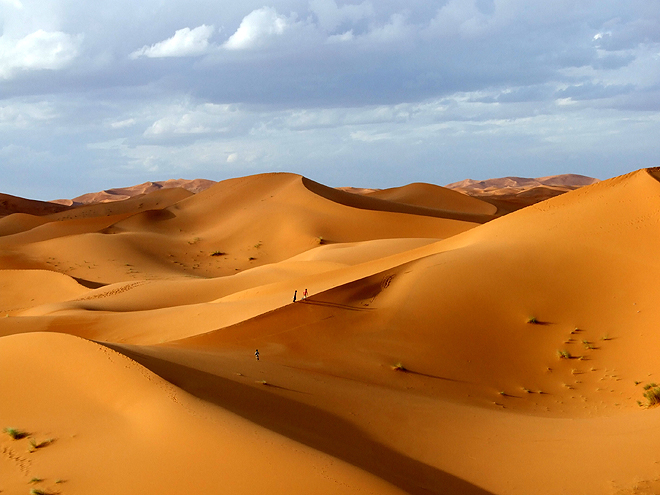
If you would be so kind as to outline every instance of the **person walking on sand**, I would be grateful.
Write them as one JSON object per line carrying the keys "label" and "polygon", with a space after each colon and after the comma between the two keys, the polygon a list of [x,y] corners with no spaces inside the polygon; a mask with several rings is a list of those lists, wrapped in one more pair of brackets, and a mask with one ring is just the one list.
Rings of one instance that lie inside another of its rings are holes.
{"label": "person walking on sand", "polygon": [[259,352],[257,348],[255,351],[255,356],[257,361],[259,361]]}
{"label": "person walking on sand", "polygon": [[303,293],[303,299],[306,299],[308,295],[308,291],[306,288]]}
{"label": "person walking on sand", "polygon": [[297,297],[297,290],[294,291],[293,301],[295,304]]}

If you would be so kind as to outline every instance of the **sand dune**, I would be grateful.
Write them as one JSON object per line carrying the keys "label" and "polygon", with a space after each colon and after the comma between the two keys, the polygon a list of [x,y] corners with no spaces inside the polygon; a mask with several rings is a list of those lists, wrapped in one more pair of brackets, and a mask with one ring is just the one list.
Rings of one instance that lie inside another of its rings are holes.
{"label": "sand dune", "polygon": [[594,183],[599,181],[590,177],[574,174],[564,174],[562,175],[533,178],[509,177],[479,181],[470,179],[450,184],[445,187],[480,199],[497,207],[500,213],[505,214],[510,212]]}
{"label": "sand dune", "polygon": [[69,209],[67,205],[62,205],[39,201],[26,199],[6,194],[0,193],[0,218],[13,213],[25,213],[38,216],[43,215],[47,215],[53,213],[65,211]]}
{"label": "sand dune", "polygon": [[86,206],[43,217],[17,213],[0,221],[0,397],[0,427],[24,428],[35,440],[57,439],[30,454],[28,439],[0,438],[0,491],[29,491],[31,477],[45,478],[37,486],[64,493],[132,493],[152,490],[162,493],[264,493],[613,494],[656,493],[660,476],[658,408],[646,406],[660,373],[656,352],[660,269],[654,261],[660,240],[660,171],[650,168],[594,184],[575,176],[498,183],[500,187],[528,187],[515,193],[534,203],[541,195],[535,188],[551,188],[564,194],[509,213],[487,201],[428,184],[351,192],[333,189],[293,174],[265,174],[220,182],[196,194],[180,189],[161,190],[124,201]]}
{"label": "sand dune", "polygon": [[65,199],[55,200],[50,203],[53,203],[74,206],[122,201],[152,193],[159,190],[172,188],[183,189],[193,193],[197,193],[202,191],[213,185],[214,181],[203,179],[186,180],[184,179],[172,179],[165,181],[147,182],[139,185],[120,188],[115,188],[93,193],[87,193],[70,200]]}

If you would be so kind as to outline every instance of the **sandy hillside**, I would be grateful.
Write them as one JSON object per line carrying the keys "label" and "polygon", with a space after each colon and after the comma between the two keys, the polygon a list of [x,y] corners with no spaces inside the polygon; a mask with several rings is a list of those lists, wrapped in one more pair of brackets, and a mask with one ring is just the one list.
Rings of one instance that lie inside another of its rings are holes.
{"label": "sandy hillside", "polygon": [[138,197],[164,189],[177,188],[184,189],[193,193],[197,193],[212,186],[215,182],[210,180],[202,179],[187,180],[183,179],[172,179],[163,181],[148,182],[134,186],[110,189],[92,193],[87,193],[72,199],[65,199],[53,200],[51,203],[73,206],[120,201]]}
{"label": "sandy hillside", "polygon": [[[163,189],[124,201],[84,206],[38,218],[26,211],[0,219],[0,397],[0,426],[26,431],[26,438],[0,437],[0,491],[28,494],[33,485],[49,493],[211,492],[218,493],[607,494],[651,494],[660,490],[659,409],[648,405],[660,376],[657,357],[660,279],[655,253],[660,241],[660,171],[649,169],[586,186],[508,214],[492,202],[426,183],[385,190],[342,191],[290,174],[266,174],[224,181],[196,194],[180,188]],[[575,178],[546,180],[546,187],[573,188]]]}
{"label": "sandy hillside", "polygon": [[459,182],[449,184],[445,187],[482,200],[498,207],[500,213],[507,213],[565,193],[598,182],[598,179],[576,174],[565,174],[561,175],[534,178],[508,177],[494,179],[480,180],[467,179]]}
{"label": "sandy hillside", "polygon": [[38,216],[65,211],[70,208],[66,205],[52,203],[26,199],[6,194],[0,193],[0,218],[15,213],[25,213]]}

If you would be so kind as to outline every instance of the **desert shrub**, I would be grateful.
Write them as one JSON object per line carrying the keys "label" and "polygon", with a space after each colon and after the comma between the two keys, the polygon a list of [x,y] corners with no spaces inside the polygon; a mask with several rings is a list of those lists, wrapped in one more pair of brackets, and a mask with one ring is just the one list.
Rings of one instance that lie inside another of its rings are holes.
{"label": "desert shrub", "polygon": [[39,449],[47,446],[54,442],[56,440],[51,438],[40,442],[37,442],[34,438],[30,438],[29,441],[30,446],[29,449],[30,452],[33,452]]}
{"label": "desert shrub", "polygon": [[565,350],[559,350],[558,349],[557,354],[560,359],[570,359],[572,358],[571,353]]}
{"label": "desert shrub", "polygon": [[537,318],[532,316],[527,319],[527,323],[532,324],[538,324],[539,322]]}
{"label": "desert shrub", "polygon": [[652,407],[660,404],[660,388],[656,383],[651,383],[644,386],[645,393],[643,394],[646,399],[646,407]]}
{"label": "desert shrub", "polygon": [[26,432],[13,427],[7,427],[2,430],[8,435],[15,440],[21,439],[27,436],[29,434]]}
{"label": "desert shrub", "polygon": [[405,367],[401,362],[399,362],[392,366],[392,370],[396,371],[400,371],[404,372],[408,371]]}
{"label": "desert shrub", "polygon": [[216,250],[211,253],[211,256],[222,256],[228,254],[219,250]]}

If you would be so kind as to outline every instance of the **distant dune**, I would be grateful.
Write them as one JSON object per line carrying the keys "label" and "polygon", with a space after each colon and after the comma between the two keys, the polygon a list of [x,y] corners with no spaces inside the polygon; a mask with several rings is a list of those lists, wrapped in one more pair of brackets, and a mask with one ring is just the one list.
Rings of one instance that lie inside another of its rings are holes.
{"label": "distant dune", "polygon": [[51,214],[68,210],[68,206],[63,204],[54,204],[50,202],[44,202],[35,200],[31,200],[0,193],[0,217],[16,213],[27,213],[31,215],[38,216]]}
{"label": "distant dune", "polygon": [[509,212],[556,196],[575,189],[596,183],[598,180],[590,177],[574,174],[562,175],[534,178],[508,177],[478,181],[469,179],[447,185],[446,187],[483,200],[496,206],[503,212]]}
{"label": "distant dune", "polygon": [[53,200],[52,203],[60,204],[70,206],[75,206],[98,203],[102,203],[120,201],[147,194],[163,189],[176,188],[181,188],[193,193],[197,193],[212,186],[215,182],[210,180],[202,179],[187,180],[183,179],[172,179],[165,181],[147,182],[139,185],[121,188],[116,188],[105,190],[100,192],[84,194],[70,200],[65,199]]}
{"label": "distant dune", "polygon": [[170,181],[104,191],[125,200],[105,201],[102,193],[89,203],[37,215],[39,204],[15,197],[12,213],[0,218],[0,399],[0,438],[0,492],[5,493],[130,493],[333,494],[338,493],[478,495],[624,495],[660,493],[660,415],[659,306],[660,267],[655,261],[660,240],[660,169],[644,169],[601,182],[575,175],[531,179],[509,178],[440,186],[418,183],[385,190],[332,188],[292,173],[261,174],[197,186]]}

